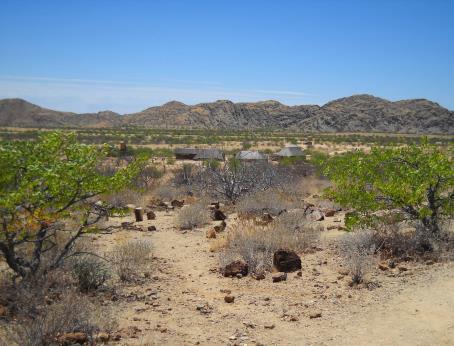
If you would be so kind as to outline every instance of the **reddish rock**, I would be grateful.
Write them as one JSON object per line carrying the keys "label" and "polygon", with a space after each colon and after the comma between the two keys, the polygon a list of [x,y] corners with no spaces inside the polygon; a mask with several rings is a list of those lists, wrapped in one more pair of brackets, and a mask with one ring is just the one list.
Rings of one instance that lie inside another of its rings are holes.
{"label": "reddish rock", "polygon": [[206,234],[206,238],[211,239],[217,238],[216,237],[216,231],[213,229],[211,229],[207,231]]}
{"label": "reddish rock", "polygon": [[231,295],[227,295],[224,297],[224,301],[227,303],[234,303],[235,297]]}
{"label": "reddish rock", "polygon": [[155,220],[156,218],[156,216],[154,212],[152,211],[147,211],[146,215],[148,220]]}
{"label": "reddish rock", "polygon": [[245,277],[248,273],[248,268],[249,270],[247,263],[244,262],[240,260],[237,260],[230,263],[221,269],[221,272],[223,276],[228,277],[235,277],[239,274]]}
{"label": "reddish rock", "polygon": [[175,208],[175,207],[178,208],[182,208],[184,204],[184,200],[180,201],[175,199],[176,200],[172,200],[171,202],[171,206]]}
{"label": "reddish rock", "polygon": [[273,258],[273,263],[276,269],[282,272],[291,272],[299,270],[302,268],[301,264],[301,260],[299,256],[293,251],[287,250],[279,250],[274,253]]}
{"label": "reddish rock", "polygon": [[335,215],[336,211],[337,210],[331,209],[326,210],[324,212],[324,216],[327,217],[333,217]]}

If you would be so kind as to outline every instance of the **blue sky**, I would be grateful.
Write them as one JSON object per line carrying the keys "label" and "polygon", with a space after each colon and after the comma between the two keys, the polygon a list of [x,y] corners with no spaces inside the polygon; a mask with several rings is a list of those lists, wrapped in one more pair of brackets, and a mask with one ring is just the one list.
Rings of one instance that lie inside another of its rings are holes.
{"label": "blue sky", "polygon": [[190,104],[225,99],[236,101],[251,101],[275,99],[287,104],[322,104],[333,99],[360,93],[367,93],[393,100],[413,98],[428,98],[454,110],[454,1],[383,0],[355,1],[294,1],[288,0],[230,1],[133,1],[82,1],[42,1],[0,0],[0,98],[19,97],[53,109],[83,112],[110,109],[119,112],[134,112],[175,99]]}

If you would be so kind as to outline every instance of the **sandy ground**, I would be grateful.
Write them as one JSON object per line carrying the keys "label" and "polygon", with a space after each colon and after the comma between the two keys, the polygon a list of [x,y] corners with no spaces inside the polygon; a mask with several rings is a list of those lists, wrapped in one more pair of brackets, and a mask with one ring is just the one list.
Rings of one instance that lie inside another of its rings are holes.
{"label": "sandy ground", "polygon": [[[303,264],[302,277],[292,273],[285,282],[272,283],[270,274],[263,280],[257,281],[250,277],[238,279],[224,278],[218,272],[218,254],[210,251],[210,243],[217,240],[207,240],[204,233],[210,226],[197,230],[183,233],[174,227],[174,214],[178,211],[168,212],[157,212],[157,220],[140,222],[143,226],[156,225],[158,232],[121,231],[110,235],[98,236],[96,243],[100,250],[108,251],[111,246],[130,239],[151,239],[154,249],[153,256],[141,282],[120,288],[114,301],[107,299],[104,304],[112,308],[119,321],[119,345],[333,345],[454,345],[454,265],[450,263],[428,265],[411,263],[399,264],[398,268],[384,272],[376,269],[371,276],[371,281],[377,283],[376,288],[353,288],[348,286],[348,277],[344,276],[340,258],[336,255],[335,243],[340,231],[325,231],[322,243],[319,250],[302,256]],[[223,301],[228,289],[235,298],[234,303],[229,304]],[[314,312],[322,314],[320,318],[309,318]],[[399,266],[409,270],[399,271]],[[327,223],[333,222],[329,217]]]}

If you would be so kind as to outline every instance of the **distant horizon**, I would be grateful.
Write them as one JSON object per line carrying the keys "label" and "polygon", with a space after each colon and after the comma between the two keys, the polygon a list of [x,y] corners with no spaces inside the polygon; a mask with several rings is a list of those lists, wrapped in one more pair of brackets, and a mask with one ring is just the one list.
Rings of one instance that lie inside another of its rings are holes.
{"label": "distant horizon", "polygon": [[324,1],[262,0],[216,2],[205,0],[134,1],[80,0],[76,2],[17,0],[0,2],[0,45],[3,49],[0,58],[0,98],[21,98],[50,109],[64,109],[79,113],[89,113],[107,109],[122,114],[134,112],[175,100],[191,105],[225,98],[234,102],[253,102],[272,99],[287,105],[322,104],[350,95],[371,94],[388,100],[427,99],[454,110],[454,17],[454,1],[396,0],[391,1],[329,0]]}
{"label": "distant horizon", "polygon": [[21,100],[39,107],[59,112],[80,114],[89,113],[112,112],[121,115],[125,115],[139,113],[149,108],[156,107],[161,107],[169,103],[176,102],[184,104],[186,106],[196,106],[202,104],[208,104],[223,101],[231,102],[235,104],[244,103],[250,103],[277,102],[285,106],[293,107],[294,106],[317,106],[322,107],[328,103],[342,99],[359,96],[369,96],[381,99],[390,102],[424,100],[436,103],[441,107],[446,109],[451,112],[454,112],[454,110],[446,107],[432,100],[425,98],[404,99],[392,100],[381,97],[380,96],[362,93],[363,94],[357,94],[341,97],[328,101],[323,104],[297,104],[291,105],[281,102],[278,100],[266,99],[255,101],[241,101],[237,102],[227,99],[222,99],[193,103],[187,103],[177,100],[170,100],[160,104],[147,106],[141,109],[125,113],[117,112],[111,109],[100,109],[88,112],[79,112],[67,109],[54,108],[49,106],[31,101],[28,99],[17,97],[0,98],[0,102],[6,100],[15,100],[13,99]]}

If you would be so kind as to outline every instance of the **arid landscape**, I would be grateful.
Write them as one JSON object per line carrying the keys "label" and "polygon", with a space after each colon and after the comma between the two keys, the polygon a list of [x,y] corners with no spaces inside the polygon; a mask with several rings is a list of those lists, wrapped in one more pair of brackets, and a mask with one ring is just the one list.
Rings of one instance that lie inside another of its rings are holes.
{"label": "arid landscape", "polygon": [[454,1],[264,0],[108,1],[0,0],[0,267],[0,346],[454,346]]}
{"label": "arid landscape", "polygon": [[[454,288],[454,272],[451,240],[430,240],[430,250],[419,250],[417,237],[418,223],[410,220],[393,221],[394,208],[375,221],[375,226],[350,226],[346,219],[355,209],[335,203],[325,192],[333,183],[319,171],[318,157],[329,161],[353,153],[369,153],[372,147],[395,148],[419,147],[420,138],[411,136],[356,134],[333,135],[278,132],[273,135],[235,132],[215,135],[210,140],[197,131],[167,132],[164,143],[154,144],[154,130],[149,131],[140,144],[130,144],[121,138],[135,138],[132,131],[97,130],[112,141],[105,158],[95,164],[101,175],[111,176],[144,155],[148,157],[131,185],[114,193],[106,192],[83,203],[91,209],[98,206],[104,210],[96,224],[96,231],[84,231],[64,262],[51,272],[47,284],[36,282],[34,288],[20,287],[36,305],[44,295],[50,310],[44,306],[40,312],[26,312],[28,303],[14,297],[9,282],[12,272],[4,262],[2,266],[3,288],[7,293],[0,301],[2,317],[0,323],[3,345],[22,344],[31,338],[52,338],[57,344],[170,345],[332,345],[370,345],[450,345],[454,339],[454,302],[451,292]],[[199,150],[223,148],[226,154],[225,161],[182,159],[174,156],[180,146],[188,148],[195,143]],[[5,127],[1,133],[12,143],[20,143],[26,138],[35,141],[54,132]],[[240,150],[253,153],[257,150],[270,154],[265,161],[234,161],[233,156]],[[452,138],[448,136],[431,137],[433,150],[449,154]],[[45,264],[58,254],[65,241],[58,236],[57,230],[50,230],[58,251],[41,255]],[[277,157],[282,144],[286,148],[301,147],[304,157]],[[296,267],[279,264],[274,257],[281,250],[297,263]],[[80,304],[74,315],[57,323],[67,311],[58,305],[61,300],[69,306]],[[441,221],[448,238],[452,237],[452,214],[448,213]],[[82,141],[92,144],[96,133],[87,130],[76,135]],[[69,226],[80,218],[74,211],[65,222]],[[26,322],[29,314],[42,316],[33,322]],[[223,178],[237,183],[231,188]]]}

